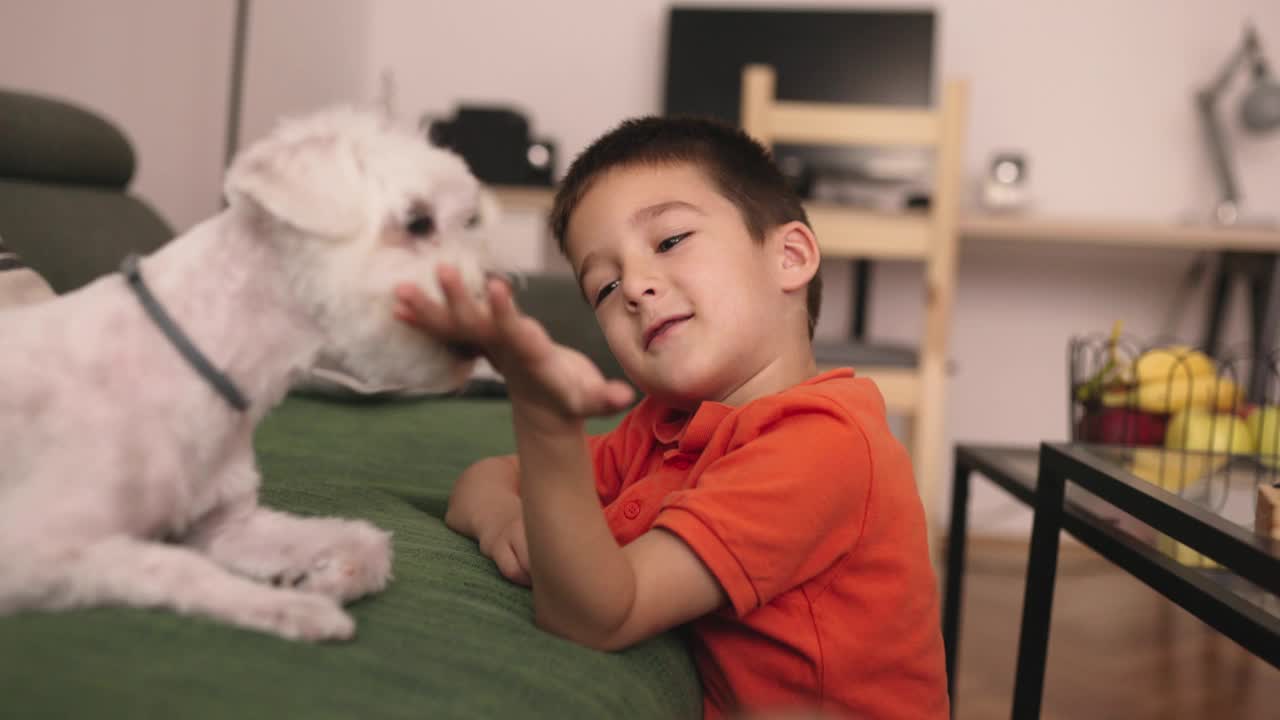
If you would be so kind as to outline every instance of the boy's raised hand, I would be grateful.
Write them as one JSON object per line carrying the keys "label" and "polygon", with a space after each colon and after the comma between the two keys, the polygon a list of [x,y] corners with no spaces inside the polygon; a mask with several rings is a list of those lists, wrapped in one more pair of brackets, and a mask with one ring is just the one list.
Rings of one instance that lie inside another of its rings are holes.
{"label": "boy's raised hand", "polygon": [[623,382],[605,379],[599,369],[582,353],[554,342],[538,322],[520,311],[515,305],[509,285],[501,279],[491,277],[486,283],[484,299],[476,298],[467,291],[456,268],[442,264],[436,271],[445,302],[435,302],[410,283],[396,287],[397,304],[394,312],[399,319],[420,328],[444,343],[473,347],[483,352],[504,377],[513,402],[523,402],[566,419],[573,419],[612,414],[625,408],[634,397],[631,388]]}

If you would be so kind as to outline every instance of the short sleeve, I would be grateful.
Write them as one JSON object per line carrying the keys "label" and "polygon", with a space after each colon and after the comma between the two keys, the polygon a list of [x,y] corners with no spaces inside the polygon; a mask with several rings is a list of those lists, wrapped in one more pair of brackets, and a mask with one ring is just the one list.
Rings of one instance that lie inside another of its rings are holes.
{"label": "short sleeve", "polygon": [[700,558],[727,592],[736,613],[743,615],[825,571],[854,548],[863,529],[874,477],[868,437],[845,412],[833,403],[829,406],[816,402],[788,410],[783,409],[735,431],[734,443],[702,472],[693,488],[673,494],[654,524],[678,535]]}

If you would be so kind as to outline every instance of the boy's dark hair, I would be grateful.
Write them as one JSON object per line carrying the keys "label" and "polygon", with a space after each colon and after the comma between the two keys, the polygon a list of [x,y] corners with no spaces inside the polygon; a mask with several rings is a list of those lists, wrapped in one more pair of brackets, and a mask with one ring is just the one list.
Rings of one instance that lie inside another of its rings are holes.
{"label": "boy's dark hair", "polygon": [[[769,229],[795,220],[809,225],[807,215],[798,196],[788,183],[765,148],[741,130],[708,118],[650,116],[627,120],[597,140],[575,159],[557,191],[550,219],[551,229],[562,254],[566,254],[566,235],[571,215],[593,182],[607,171],[623,166],[646,165],[690,164],[703,171],[721,194],[737,207],[750,234],[759,243]],[[808,332],[811,339],[820,309],[822,279],[816,274],[807,287]]]}

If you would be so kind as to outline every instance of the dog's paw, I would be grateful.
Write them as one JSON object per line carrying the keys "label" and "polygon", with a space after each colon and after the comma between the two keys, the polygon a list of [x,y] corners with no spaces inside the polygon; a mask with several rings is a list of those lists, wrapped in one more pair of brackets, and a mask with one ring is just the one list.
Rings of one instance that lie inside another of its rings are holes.
{"label": "dog's paw", "polygon": [[276,590],[266,592],[246,607],[237,619],[241,625],[275,634],[290,640],[317,641],[350,639],[355,634],[355,622],[331,597],[290,590]]}
{"label": "dog's paw", "polygon": [[384,589],[390,579],[392,554],[391,535],[364,521],[343,521],[339,531],[324,546],[315,553],[308,563],[297,566],[270,578],[273,584],[328,596],[345,602]]}

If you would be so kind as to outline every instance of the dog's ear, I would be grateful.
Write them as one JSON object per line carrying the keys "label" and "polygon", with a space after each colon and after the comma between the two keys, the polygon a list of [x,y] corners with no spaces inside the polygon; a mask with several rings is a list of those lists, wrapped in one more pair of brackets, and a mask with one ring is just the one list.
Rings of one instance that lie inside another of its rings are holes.
{"label": "dog's ear", "polygon": [[361,165],[356,156],[356,148],[336,133],[314,133],[291,137],[286,133],[279,133],[252,146],[235,159],[227,174],[223,189],[231,206],[249,205],[268,214],[277,220],[310,234],[342,238],[360,232],[367,189]]}

